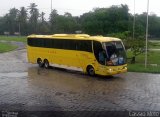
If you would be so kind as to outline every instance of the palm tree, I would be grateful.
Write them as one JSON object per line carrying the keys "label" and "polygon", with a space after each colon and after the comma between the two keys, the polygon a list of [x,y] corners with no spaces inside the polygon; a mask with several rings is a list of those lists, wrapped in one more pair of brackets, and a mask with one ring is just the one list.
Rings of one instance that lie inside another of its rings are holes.
{"label": "palm tree", "polygon": [[17,26],[18,16],[19,10],[15,8],[13,8],[9,10],[8,19],[9,28],[11,33],[12,34],[13,34],[18,31],[18,24]]}
{"label": "palm tree", "polygon": [[37,33],[37,30],[38,26],[37,28],[38,24],[39,12],[38,8],[37,10],[37,5],[35,3],[31,3],[29,7],[28,5],[28,11],[29,9],[30,16],[29,20],[31,33]]}
{"label": "palm tree", "polygon": [[[18,19],[19,25],[19,32],[23,34],[24,35],[28,34],[27,33],[27,9],[25,7],[21,7],[19,13]],[[20,29],[21,29],[21,30],[20,31]]]}

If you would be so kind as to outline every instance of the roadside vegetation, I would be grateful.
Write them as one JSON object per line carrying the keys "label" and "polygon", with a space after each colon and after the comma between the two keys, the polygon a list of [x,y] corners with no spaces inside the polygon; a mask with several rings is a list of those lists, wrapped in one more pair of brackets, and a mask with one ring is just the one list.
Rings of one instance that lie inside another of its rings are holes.
{"label": "roadside vegetation", "polygon": [[7,43],[2,42],[4,43],[0,42],[0,53],[2,53],[14,50],[18,47]]}
{"label": "roadside vegetation", "polygon": [[10,43],[12,41],[21,42],[26,43],[26,37],[24,36],[0,36],[0,53],[2,53],[14,50],[18,48],[18,46],[16,46]]}
{"label": "roadside vegetation", "polygon": [[[147,58],[148,58],[147,61],[147,68],[145,68],[145,54],[144,52],[136,57],[135,63],[133,63],[135,64],[131,63],[131,59],[128,59],[128,71],[133,72],[139,72],[154,73],[160,73],[160,50],[153,50],[156,49],[160,49],[160,41],[158,40],[151,40],[153,41],[149,41],[148,55]],[[134,55],[132,53],[129,49],[127,52],[127,57],[130,58]]]}
{"label": "roadside vegetation", "polygon": [[13,41],[22,42],[26,43],[27,39],[27,37],[25,36],[0,36],[0,41],[3,41],[1,40],[6,41]]}
{"label": "roadside vegetation", "polygon": [[153,40],[149,41],[149,49],[160,49],[160,40],[156,39],[158,40]]}
{"label": "roadside vegetation", "polygon": [[141,64],[128,64],[128,71],[131,72],[137,72],[150,73],[160,73],[160,66],[156,66],[148,65],[146,69],[144,64],[145,63]]}

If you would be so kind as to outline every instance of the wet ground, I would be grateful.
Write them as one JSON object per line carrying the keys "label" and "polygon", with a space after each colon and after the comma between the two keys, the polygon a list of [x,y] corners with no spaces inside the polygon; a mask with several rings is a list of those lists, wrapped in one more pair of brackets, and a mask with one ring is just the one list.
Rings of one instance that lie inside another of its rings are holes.
{"label": "wet ground", "polygon": [[72,111],[79,110],[98,111],[113,110],[122,111],[127,110],[156,111],[160,111],[160,75],[158,74],[130,73],[117,75],[113,77],[101,77],[99,76],[95,77],[91,77],[83,74],[79,72],[68,71],[63,69],[58,69],[54,68],[46,69],[40,68],[36,65],[31,64],[27,63],[26,50],[25,49],[1,54],[0,55],[0,110],[5,110],[28,111],[41,111],[58,110],[64,111],[68,110]]}

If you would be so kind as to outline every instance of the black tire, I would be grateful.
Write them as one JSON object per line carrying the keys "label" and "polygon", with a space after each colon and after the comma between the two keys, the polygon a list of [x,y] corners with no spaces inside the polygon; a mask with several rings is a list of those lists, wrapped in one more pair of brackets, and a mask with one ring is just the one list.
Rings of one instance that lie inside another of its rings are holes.
{"label": "black tire", "polygon": [[49,67],[49,63],[47,59],[45,59],[44,62],[44,66],[47,70]]}
{"label": "black tire", "polygon": [[88,66],[87,68],[87,72],[89,76],[95,76],[95,71],[93,67],[92,66]]}
{"label": "black tire", "polygon": [[43,67],[44,65],[43,60],[42,62],[41,58],[38,58],[37,61],[37,65],[38,63],[39,67]]}

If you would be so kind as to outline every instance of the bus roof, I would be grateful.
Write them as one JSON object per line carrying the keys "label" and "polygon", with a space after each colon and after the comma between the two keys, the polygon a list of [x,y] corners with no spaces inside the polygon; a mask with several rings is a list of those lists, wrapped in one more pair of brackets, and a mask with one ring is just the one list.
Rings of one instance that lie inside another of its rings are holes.
{"label": "bus roof", "polygon": [[82,40],[93,40],[102,42],[113,41],[120,41],[122,40],[117,38],[111,37],[97,36],[91,36],[87,34],[56,34],[52,35],[31,35],[27,37],[30,38],[44,38],[48,39],[46,38],[50,39],[54,38],[59,39],[67,39]]}

